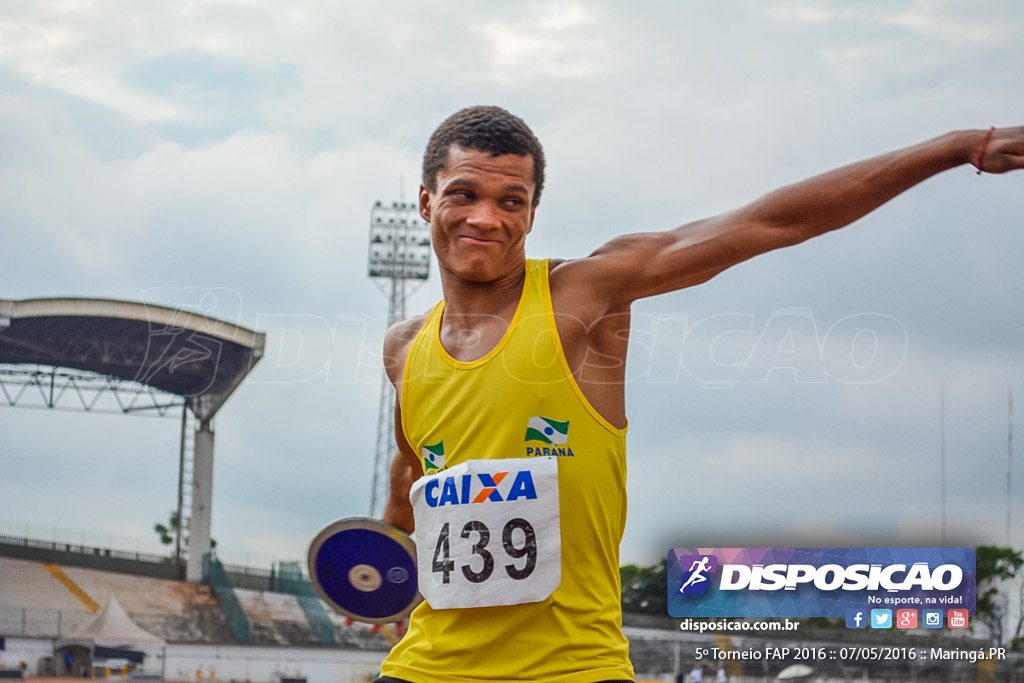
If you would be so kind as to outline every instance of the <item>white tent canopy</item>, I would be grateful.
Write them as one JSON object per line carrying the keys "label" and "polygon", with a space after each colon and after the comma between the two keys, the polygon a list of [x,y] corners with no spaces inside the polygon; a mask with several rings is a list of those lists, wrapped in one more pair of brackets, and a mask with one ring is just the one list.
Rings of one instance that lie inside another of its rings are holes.
{"label": "white tent canopy", "polygon": [[164,643],[162,639],[149,633],[138,626],[129,618],[115,596],[111,595],[107,600],[102,609],[80,628],[61,641],[59,646],[74,645],[97,645],[121,646],[148,643]]}

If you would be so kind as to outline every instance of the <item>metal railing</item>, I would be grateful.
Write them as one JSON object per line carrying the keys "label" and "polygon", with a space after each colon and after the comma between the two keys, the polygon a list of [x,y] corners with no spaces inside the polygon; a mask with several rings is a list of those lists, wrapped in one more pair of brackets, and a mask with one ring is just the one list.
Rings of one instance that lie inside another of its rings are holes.
{"label": "metal railing", "polygon": [[[123,550],[80,543],[40,539],[0,533],[0,556],[100,569],[133,573],[161,578],[179,579],[184,577],[184,567],[169,555]],[[238,586],[260,590],[273,590],[276,578],[275,569],[231,564],[221,564],[224,570]],[[119,562],[140,563],[134,567],[123,565],[112,566]]]}
{"label": "metal railing", "polygon": [[71,611],[14,607],[0,607],[0,632],[7,636],[62,637],[73,633],[95,615],[87,611]]}
{"label": "metal railing", "polygon": [[236,641],[240,644],[248,644],[250,639],[250,622],[235,594],[233,586],[224,568],[212,553],[207,553],[203,558],[203,575],[213,588]]}
{"label": "metal railing", "polygon": [[304,576],[299,562],[280,562],[276,585],[272,584],[271,589],[277,591],[294,595],[308,622],[310,629],[321,645],[331,646],[335,644],[334,626],[309,580]]}
{"label": "metal railing", "polygon": [[108,557],[142,562],[159,563],[166,563],[174,560],[167,556],[149,553],[145,553],[56,541],[50,541],[0,534],[0,544],[58,552],[74,553],[84,555]]}

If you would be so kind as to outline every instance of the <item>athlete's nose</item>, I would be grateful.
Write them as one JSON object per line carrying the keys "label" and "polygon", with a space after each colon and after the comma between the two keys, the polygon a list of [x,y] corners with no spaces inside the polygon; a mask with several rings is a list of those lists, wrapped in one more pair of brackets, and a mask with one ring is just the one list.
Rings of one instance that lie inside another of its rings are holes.
{"label": "athlete's nose", "polygon": [[495,229],[501,227],[502,223],[498,207],[493,205],[488,202],[479,202],[473,206],[473,210],[467,219],[467,223],[476,228],[483,230]]}

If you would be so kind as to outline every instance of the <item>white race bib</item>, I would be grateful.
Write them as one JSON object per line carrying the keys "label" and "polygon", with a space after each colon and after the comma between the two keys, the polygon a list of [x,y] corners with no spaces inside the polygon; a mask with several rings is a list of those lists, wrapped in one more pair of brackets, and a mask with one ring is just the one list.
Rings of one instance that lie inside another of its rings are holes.
{"label": "white race bib", "polygon": [[558,489],[558,464],[555,456],[492,460],[471,460],[438,473],[421,477],[411,488],[410,495],[415,517],[419,589],[426,601],[435,609],[464,608],[519,604],[540,601],[550,596],[561,581],[561,546]]}

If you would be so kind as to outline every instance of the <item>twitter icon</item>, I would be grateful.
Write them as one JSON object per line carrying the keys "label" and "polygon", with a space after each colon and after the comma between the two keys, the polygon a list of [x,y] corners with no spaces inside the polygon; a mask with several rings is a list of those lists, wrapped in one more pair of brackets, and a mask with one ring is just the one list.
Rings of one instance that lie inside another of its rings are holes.
{"label": "twitter icon", "polygon": [[877,629],[887,629],[892,628],[892,611],[889,609],[871,609],[871,627]]}

